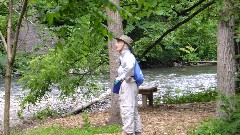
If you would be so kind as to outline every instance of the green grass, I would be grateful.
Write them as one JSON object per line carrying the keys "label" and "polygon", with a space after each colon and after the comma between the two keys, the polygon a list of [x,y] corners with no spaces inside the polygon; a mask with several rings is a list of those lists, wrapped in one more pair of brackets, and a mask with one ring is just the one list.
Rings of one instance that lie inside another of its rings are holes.
{"label": "green grass", "polygon": [[65,128],[58,125],[55,125],[55,126],[47,128],[35,128],[29,129],[25,131],[19,132],[12,132],[11,135],[90,135],[106,133],[117,133],[121,132],[121,130],[120,126],[116,125],[112,125],[101,127],[95,127],[93,126],[81,128]]}
{"label": "green grass", "polygon": [[215,101],[217,96],[217,91],[215,90],[207,90],[202,92],[196,93],[188,92],[183,94],[183,96],[175,96],[165,95],[163,101],[161,101],[165,104],[178,104],[191,103],[202,102],[206,102]]}

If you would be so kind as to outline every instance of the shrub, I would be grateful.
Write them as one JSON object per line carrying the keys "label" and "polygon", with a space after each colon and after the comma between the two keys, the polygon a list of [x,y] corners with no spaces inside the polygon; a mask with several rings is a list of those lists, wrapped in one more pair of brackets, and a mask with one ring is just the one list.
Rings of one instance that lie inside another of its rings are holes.
{"label": "shrub", "polygon": [[48,107],[45,108],[45,109],[38,112],[34,114],[33,119],[34,120],[41,120],[48,117],[57,117],[58,115],[57,111],[53,110]]}
{"label": "shrub", "polygon": [[[228,116],[224,117],[227,119],[221,119],[217,118],[211,119],[207,121],[204,121],[198,128],[194,130],[189,132],[190,135],[202,135],[200,134],[209,135],[211,134],[216,135],[235,135],[240,134],[240,108],[239,103],[240,105],[240,98],[237,96],[233,96],[235,97],[225,97],[221,99],[221,102],[223,102],[223,105],[218,109],[220,109]],[[231,107],[229,102],[233,102],[234,103],[234,107]]]}
{"label": "shrub", "polygon": [[188,92],[183,94],[182,96],[172,96],[169,94],[165,95],[162,101],[165,104],[181,104],[186,103],[203,102],[207,102],[214,101],[216,100],[217,94],[216,90],[207,90],[202,92],[196,93]]}

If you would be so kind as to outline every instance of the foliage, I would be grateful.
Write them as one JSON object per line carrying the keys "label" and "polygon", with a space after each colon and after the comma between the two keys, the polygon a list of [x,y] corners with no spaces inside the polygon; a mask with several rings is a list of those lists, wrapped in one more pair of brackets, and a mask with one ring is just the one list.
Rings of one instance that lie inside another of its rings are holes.
{"label": "foliage", "polygon": [[[0,1],[0,30],[5,38],[6,41],[7,30],[8,14],[8,1]],[[22,53],[21,52],[19,57],[17,53],[16,56],[15,62],[13,66],[14,72],[18,72],[18,73],[24,70],[26,64],[30,59],[30,55],[26,55]],[[6,68],[6,58],[7,54],[1,39],[0,42],[0,74],[3,75],[4,75]],[[19,4],[19,1],[14,1],[15,6],[14,6],[12,22],[13,26],[12,29],[13,33],[15,31],[15,27],[17,23],[17,20],[19,16],[20,8],[18,8],[22,6],[20,2]],[[23,55],[25,56],[21,57],[21,55]]]}
{"label": "foliage", "polygon": [[16,73],[14,74],[23,74],[21,73],[26,72],[27,67],[29,63],[35,56],[33,54],[25,52],[18,52],[16,55],[14,65],[13,64],[14,68],[14,71],[12,71]]}
{"label": "foliage", "polygon": [[240,18],[239,11],[240,13],[240,7],[239,9],[240,2],[236,0],[230,0],[230,1],[233,5],[233,9],[231,9],[230,13],[233,14],[234,19],[234,23],[235,37],[234,35],[236,45],[235,47],[236,53],[235,51],[236,55],[235,57],[237,62],[236,65],[237,70],[236,81],[236,93],[240,93],[240,71],[239,73],[240,69],[240,53],[239,49],[240,45]]}
{"label": "foliage", "polygon": [[195,49],[194,48],[190,46],[186,46],[186,48],[179,48],[180,50],[186,53],[186,55],[182,56],[183,60],[186,61],[195,61],[199,60],[199,58],[195,52],[197,50]]}
{"label": "foliage", "polygon": [[[140,0],[138,1],[130,1],[127,5],[125,0],[123,3],[123,7],[131,13],[133,14],[134,18],[127,18],[125,22],[127,22],[125,28],[125,33],[130,35],[136,41],[133,47],[137,55],[139,56],[145,51],[148,46],[152,44],[163,34],[170,29],[175,25],[188,17],[192,13],[200,8],[204,4],[210,1],[206,1],[202,3],[190,10],[189,9],[199,1],[183,1],[179,2],[171,1],[166,1],[164,2],[159,0],[144,2],[144,0]],[[163,62],[168,61],[174,61],[185,60],[187,59],[179,59],[183,54],[183,58],[188,54],[181,53],[180,48],[186,48],[186,46],[191,46],[196,49],[197,59],[206,60],[216,60],[216,34],[217,18],[215,17],[218,11],[215,5],[207,9],[187,23],[183,25],[171,33],[167,34],[163,40],[155,47],[149,52],[143,60],[156,59]]]}
{"label": "foliage", "polygon": [[179,95],[172,96],[171,93],[167,93],[167,94],[163,96],[163,98],[162,102],[165,104],[180,104],[187,103],[204,102],[215,101],[217,96],[217,94],[216,90],[210,90],[212,89],[201,92],[196,93],[188,92],[182,94],[184,95],[178,96]]}
{"label": "foliage", "polygon": [[6,54],[5,54],[0,51],[0,74],[1,74],[5,73],[6,67]]}
{"label": "foliage", "polygon": [[45,118],[49,118],[50,117],[51,118],[59,116],[58,115],[57,111],[53,110],[48,107],[46,107],[46,108],[40,111],[39,111],[33,115],[33,120],[41,120]]}
{"label": "foliage", "polygon": [[[109,20],[108,19],[105,12],[106,7],[116,11],[117,10],[123,14],[129,13],[120,7],[108,0],[88,0],[82,1],[70,0],[64,1],[66,0],[44,0],[42,1],[37,1],[33,3],[36,7],[37,10],[41,17],[39,18],[41,22],[46,24],[52,27],[55,26],[74,26],[77,24],[81,23],[81,22],[80,18],[83,16],[88,14],[90,19],[90,23],[95,30],[96,31],[102,35],[107,36],[108,30],[107,32],[106,26],[103,22],[107,20]],[[61,31],[57,31],[62,34],[61,38],[63,38],[69,36],[69,31],[65,31],[65,29],[61,29]]]}
{"label": "foliage", "polygon": [[31,12],[31,14],[36,14],[40,15],[39,19],[51,28],[56,33],[60,40],[55,44],[56,48],[50,50],[49,54],[42,55],[37,57],[31,61],[23,77],[20,81],[24,84],[23,90],[29,90],[29,94],[23,99],[22,104],[23,108],[29,104],[34,104],[37,102],[41,101],[42,97],[52,91],[52,87],[57,87],[61,92],[60,97],[70,96],[74,94],[79,87],[82,93],[91,93],[90,91],[99,90],[94,81],[96,76],[100,78],[100,75],[106,75],[108,58],[107,57],[107,47],[106,36],[111,37],[103,23],[108,18],[105,14],[105,8],[107,7],[114,10],[118,9],[121,13],[125,11],[108,0],[100,1],[96,0],[92,1],[89,0],[85,1],[60,1],[44,0],[42,1],[36,1],[32,3],[36,7],[36,12]]}
{"label": "foliage", "polygon": [[[81,86],[85,86],[89,90],[96,90],[96,86],[94,83],[94,77],[101,75],[106,75],[107,68],[106,67],[108,60],[106,47],[106,41],[104,37],[97,33],[94,28],[90,23],[90,15],[86,15],[79,19],[77,19],[81,22],[74,27],[64,27],[70,34],[65,41],[60,42],[60,41],[56,43],[56,48],[50,50],[49,54],[42,55],[37,57],[31,61],[27,70],[20,82],[22,82],[24,86],[23,87],[25,90],[30,89],[29,94],[24,98],[22,106],[29,103],[34,104],[42,99],[42,97],[52,91],[52,87],[57,87],[61,92],[60,97],[63,97],[72,95],[76,92],[75,90]],[[81,89],[83,93],[87,90]]]}
{"label": "foliage", "polygon": [[[0,30],[3,34],[4,35],[6,36],[7,30],[8,14],[8,1],[7,1],[3,0],[5,1],[0,1]],[[17,9],[14,7],[12,20],[13,28],[12,26],[12,31],[15,31],[15,27],[19,16],[20,11],[17,10],[21,10],[19,7],[23,6],[20,4],[23,4],[17,1],[14,1],[15,6],[19,6],[18,9]],[[1,45],[0,47],[1,49]]]}
{"label": "foliage", "polygon": [[189,135],[197,135],[201,134],[208,135],[229,135],[238,134],[240,132],[239,128],[240,130],[239,124],[240,126],[240,121],[228,122],[225,121],[220,119],[211,119],[213,120],[209,120],[202,123],[200,127],[193,131],[189,132]]}
{"label": "foliage", "polygon": [[[220,109],[225,112],[228,116],[228,119],[222,120],[224,119],[220,119],[214,118],[216,119],[211,119],[202,123],[198,128],[193,131],[192,131],[188,134],[193,135],[206,134],[223,135],[228,135],[239,134],[240,132],[240,105],[239,107],[240,102],[240,98],[239,96],[236,96],[232,97],[226,97],[222,100],[224,103],[225,104],[218,109]],[[230,106],[229,102],[232,102],[233,100],[235,105],[234,107]]]}
{"label": "foliage", "polygon": [[[0,30],[3,34],[4,36],[6,34],[7,30],[6,29],[7,23],[8,19],[7,21],[8,17],[7,19],[8,15],[8,8],[4,5],[7,5],[7,2],[0,2]],[[0,46],[0,51],[1,49],[1,48],[4,46]]]}
{"label": "foliage", "polygon": [[[0,31],[4,34],[2,35],[6,34],[6,29],[4,29],[7,25],[7,12],[8,14],[7,6],[6,8],[2,2],[0,2]],[[1,42],[1,37],[0,39],[0,75],[3,75],[5,73],[6,67],[6,51],[4,47],[3,42]]]}
{"label": "foliage", "polygon": [[[199,8],[196,8],[187,12],[184,10],[186,10],[198,2],[199,1],[184,1],[180,3],[173,1],[164,2],[159,0],[151,1],[146,2],[145,0],[131,1],[122,0],[121,3],[122,7],[127,10],[120,10],[121,14],[124,19],[125,29],[125,33],[128,34],[136,41],[133,47],[138,57],[150,44],[151,44],[162,34],[178,22],[186,18],[191,13],[197,10]],[[213,8],[207,8],[205,12],[192,19],[189,24],[184,25],[174,32],[169,34],[164,40],[161,45],[159,45],[152,50],[145,58],[145,60],[153,59],[164,62],[169,61],[177,61],[181,60],[181,55],[185,55],[180,53],[179,48],[184,48],[190,44],[195,48],[199,48],[196,53],[199,54],[198,58],[208,60],[216,60],[216,29],[217,21],[215,17],[218,12]],[[76,22],[76,20],[72,18],[76,18],[89,6],[96,6],[95,0],[94,2],[85,1],[83,8],[83,3],[79,2],[81,4],[76,4],[73,6],[81,6],[81,11],[75,9],[80,9],[76,7],[67,8],[73,3],[50,3],[46,1],[37,2],[36,8],[41,12],[39,13],[43,15],[42,22],[49,22],[55,26],[64,25],[74,25]],[[103,18],[98,18],[93,21],[99,20],[97,24],[102,24],[106,18],[104,15],[103,11],[94,11],[99,8],[91,8],[94,14],[99,14],[94,16],[94,17],[103,15]],[[103,27],[101,25],[95,25],[98,29]],[[60,32],[66,35],[69,32]],[[127,11],[128,11],[133,15],[129,15]],[[71,8],[75,8],[73,12]]]}
{"label": "foliage", "polygon": [[[81,23],[81,17],[86,14],[90,14],[90,24],[100,33],[105,36],[111,36],[106,29],[106,20],[108,19],[105,14],[104,9],[108,7],[114,10],[119,10],[124,19],[125,29],[125,33],[128,34],[136,41],[133,47],[137,55],[138,56],[162,34],[178,22],[184,19],[191,13],[197,10],[197,7],[187,12],[185,11],[199,1],[182,1],[181,3],[173,1],[166,1],[166,2],[158,0],[145,2],[145,0],[132,1],[121,0],[121,4],[123,8],[117,6],[108,0],[96,0],[92,1],[88,0],[84,1],[46,0],[41,1],[32,1],[31,4],[35,8],[29,9],[28,16],[38,16],[38,18],[41,22],[47,25],[57,33],[59,37],[66,39],[73,32],[66,27],[73,27],[77,24]],[[168,34],[161,43],[152,50],[145,58],[146,61],[156,60],[161,62],[178,61],[186,60],[189,55],[180,51],[179,48],[185,48],[190,45],[197,49],[194,55],[196,59],[207,60],[216,60],[216,18],[213,17],[217,14],[215,8],[209,8],[201,14],[192,19],[191,21],[172,33]],[[207,1],[201,4],[209,2]]]}
{"label": "foliage", "polygon": [[14,132],[10,134],[13,135],[47,135],[51,134],[64,135],[85,135],[102,134],[118,133],[122,130],[121,129],[119,125],[111,125],[100,127],[95,127],[93,126],[81,128],[75,127],[77,128],[64,128],[60,126],[56,125],[48,128],[44,128],[38,127],[39,128],[28,129],[27,131],[19,132]]}
{"label": "foliage", "polygon": [[90,127],[90,119],[88,114],[86,110],[82,113],[82,115],[84,123],[84,127]]}
{"label": "foliage", "polygon": [[[90,23],[97,33],[94,33],[106,36],[108,33],[106,26],[102,23],[107,20],[105,13],[105,8],[109,8],[115,10],[119,10],[123,14],[127,12],[110,1],[108,0],[93,0],[95,1],[89,0],[85,1],[67,0],[45,0],[41,1],[31,1],[30,4],[27,15],[25,16],[28,20],[32,20],[36,17],[40,20],[46,24],[51,27],[54,26],[65,26],[58,29],[58,37],[63,38],[67,38],[69,33],[67,26],[74,26],[81,23],[81,17],[89,14]],[[0,30],[6,38],[6,31],[8,12],[8,5],[7,1],[0,1]],[[3,73],[5,68],[4,63],[2,63],[2,59],[5,58],[5,51],[1,41],[0,46],[0,58],[1,62],[0,65],[1,73]],[[14,1],[15,6],[14,11],[13,24],[15,24],[17,16],[20,11],[18,11],[20,6],[18,1]],[[21,64],[26,62],[20,60],[17,64],[21,65],[13,68],[18,68],[15,70],[22,70]],[[109,33],[108,37],[112,37]]]}
{"label": "foliage", "polygon": [[[23,104],[34,103],[40,101],[43,96],[51,91],[51,87],[56,87],[61,90],[61,97],[72,95],[79,86],[89,86],[90,89],[96,89],[94,84],[89,83],[89,79],[93,79],[93,75],[98,75],[101,71],[106,71],[107,59],[106,37],[112,37],[105,27],[106,21],[114,21],[108,19],[105,13],[105,8],[108,7],[114,10],[119,10],[124,19],[125,27],[125,33],[131,35],[135,41],[134,47],[136,54],[140,54],[145,50],[148,45],[153,43],[163,33],[179,22],[188,17],[188,15],[197,10],[197,8],[187,12],[184,11],[193,5],[198,1],[184,1],[182,2],[153,0],[146,2],[144,0],[132,1],[121,0],[123,8],[119,7],[107,0],[87,0],[83,1],[69,0],[44,0],[42,1],[33,1],[34,8],[33,12],[28,12],[29,17],[33,14],[39,14],[38,18],[55,32],[59,38],[59,42],[56,43],[56,47],[47,54],[38,57],[30,62],[29,67],[21,80],[24,85],[24,89],[29,89],[29,95],[23,100]],[[188,24],[173,33],[171,33],[156,47],[147,55],[146,59],[156,59],[160,61],[175,61],[180,59],[182,54],[178,48],[186,48],[189,44],[194,48],[203,48],[197,53],[209,50],[215,54],[215,41],[208,40],[214,36],[215,21],[214,14],[210,12],[213,9],[209,8],[207,12],[198,16]],[[15,66],[20,67],[27,62],[20,62]],[[201,59],[205,59],[203,53],[197,56]],[[196,30],[201,34],[195,34]],[[211,47],[206,47],[211,43]],[[208,19],[204,19],[207,15]],[[206,33],[205,29],[209,29]],[[195,35],[196,36],[189,36],[187,35]],[[199,39],[204,39],[205,42]],[[202,35],[205,37],[198,37]],[[214,23],[209,23],[211,21]],[[75,74],[70,74],[70,72]]]}

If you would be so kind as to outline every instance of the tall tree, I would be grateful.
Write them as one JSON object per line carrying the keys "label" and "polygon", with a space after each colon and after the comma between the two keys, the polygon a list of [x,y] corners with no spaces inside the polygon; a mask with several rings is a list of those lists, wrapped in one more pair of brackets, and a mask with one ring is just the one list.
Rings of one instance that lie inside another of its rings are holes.
{"label": "tall tree", "polygon": [[[234,44],[234,29],[233,17],[230,11],[232,7],[231,3],[227,0],[223,0],[222,3],[223,1],[224,6],[220,14],[223,15],[221,20],[219,21],[218,28],[218,35],[217,41],[218,39],[217,58],[217,87],[220,93],[224,95],[225,96],[230,96],[235,95],[235,60],[234,55],[235,57]],[[220,118],[224,118],[225,116],[224,112],[218,109],[217,114]],[[224,103],[220,101],[219,100],[218,104],[219,108]]]}
{"label": "tall tree", "polygon": [[[108,44],[109,53],[110,75],[110,88],[114,87],[113,86],[113,80],[116,78],[117,74],[117,69],[119,66],[118,54],[115,50],[115,48],[114,43],[117,41],[109,39]],[[114,33],[112,34],[117,37],[123,34],[122,18],[121,17],[118,11],[114,11],[109,9],[106,9],[107,14],[109,18],[108,25],[109,30]],[[111,93],[111,111],[110,120],[109,122],[113,124],[117,124],[121,123],[120,111],[118,99],[118,94]],[[120,0],[112,0],[115,4],[120,5]]]}
{"label": "tall tree", "polygon": [[[10,116],[10,96],[11,84],[11,80],[12,68],[14,63],[16,51],[18,40],[19,32],[23,16],[26,10],[27,6],[28,0],[24,0],[23,5],[21,10],[20,15],[18,19],[15,31],[15,33],[14,33],[11,32],[12,28],[12,23],[13,11],[12,13],[13,7],[13,1],[11,0],[9,0],[8,14],[9,14],[8,18],[7,37],[7,43],[6,41],[1,32],[1,37],[4,42],[3,42],[7,52],[7,64],[5,78],[5,97],[4,116],[4,133],[5,135],[9,135],[10,133],[10,127],[9,129],[10,124],[9,120]],[[12,35],[14,34],[14,38],[12,42]]]}

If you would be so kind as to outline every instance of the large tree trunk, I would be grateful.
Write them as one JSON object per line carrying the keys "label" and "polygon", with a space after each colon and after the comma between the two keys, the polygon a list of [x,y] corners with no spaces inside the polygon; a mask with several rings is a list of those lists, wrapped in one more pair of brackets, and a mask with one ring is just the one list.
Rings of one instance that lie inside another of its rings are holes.
{"label": "large tree trunk", "polygon": [[[119,54],[116,52],[114,44],[117,41],[109,39],[108,43],[110,66],[110,88],[114,87],[113,86],[113,81],[117,76],[117,70],[119,66]],[[106,12],[110,20],[109,22],[108,20],[108,26],[109,30],[113,32],[114,36],[119,36],[123,34],[122,20],[118,12],[117,11],[115,12],[111,10],[107,9]],[[109,123],[114,124],[119,124],[121,123],[120,110],[118,99],[118,94],[113,94],[112,92],[111,97],[111,110]],[[118,5],[120,4],[120,0],[113,0],[111,1],[115,3]]]}
{"label": "large tree trunk", "polygon": [[[218,59],[217,66],[217,87],[220,93],[224,95],[225,96],[230,96],[235,95],[235,60],[234,55],[235,57],[234,44],[234,39],[233,20],[231,15],[230,15],[228,10],[232,7],[231,6],[227,1],[223,1],[226,5],[224,9],[223,8],[222,13],[226,18],[227,16],[227,20],[220,20],[218,27],[218,44],[217,53],[218,51],[217,58]],[[223,111],[218,109],[217,112],[217,116],[224,119],[226,115]],[[225,104],[222,103],[224,102],[219,101],[218,103],[218,107]],[[233,106],[233,103],[232,105],[229,106]]]}

